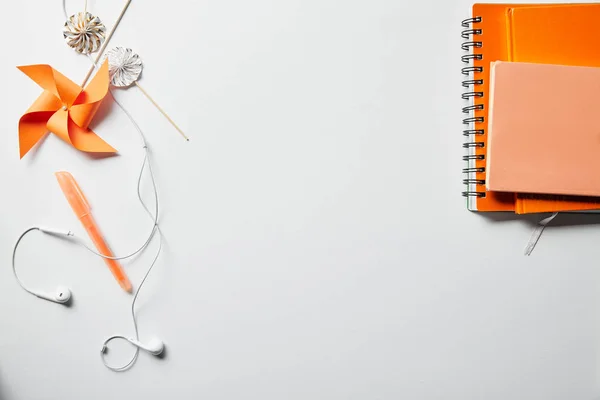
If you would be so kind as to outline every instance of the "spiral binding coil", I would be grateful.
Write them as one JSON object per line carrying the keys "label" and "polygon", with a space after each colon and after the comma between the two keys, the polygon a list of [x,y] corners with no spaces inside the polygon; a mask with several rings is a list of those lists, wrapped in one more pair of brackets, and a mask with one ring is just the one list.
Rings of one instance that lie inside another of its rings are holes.
{"label": "spiral binding coil", "polygon": [[[474,17],[462,21],[462,27],[466,29],[461,32],[461,37],[466,40],[462,43],[461,48],[468,53],[461,57],[462,63],[469,64],[473,61],[482,59],[484,55],[475,53],[476,49],[482,48],[482,42],[475,39],[477,36],[482,34],[482,30],[474,26],[482,21],[481,17]],[[480,198],[485,197],[485,191],[477,190],[477,186],[481,186],[485,185],[485,180],[476,178],[474,174],[485,172],[485,167],[477,167],[473,164],[477,161],[485,160],[485,155],[481,154],[469,154],[463,156],[463,160],[469,163],[468,168],[465,168],[461,171],[468,176],[462,181],[467,187],[466,191],[461,194],[466,197],[475,197]],[[477,137],[485,133],[484,129],[475,129],[473,124],[484,123],[484,117],[480,117],[468,116],[463,119],[463,125],[469,125],[467,129],[463,130],[463,135],[467,138],[462,147],[472,152],[471,149],[484,148],[484,142],[477,140]],[[462,86],[467,90],[461,94],[462,99],[469,101],[484,97],[484,92],[476,90],[476,87],[483,84],[483,79],[467,79],[462,81]],[[473,74],[479,73],[483,72],[483,67],[470,65],[462,68],[461,73],[467,77],[472,78]],[[483,110],[484,104],[473,104],[462,108],[462,113],[470,115],[475,111]]]}

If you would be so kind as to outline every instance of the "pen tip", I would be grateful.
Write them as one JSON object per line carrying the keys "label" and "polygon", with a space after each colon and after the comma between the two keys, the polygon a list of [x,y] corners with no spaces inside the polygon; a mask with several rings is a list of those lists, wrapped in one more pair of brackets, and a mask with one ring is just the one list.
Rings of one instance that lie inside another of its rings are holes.
{"label": "pen tip", "polygon": [[132,294],[133,291],[132,286],[129,282],[120,282],[121,284],[121,286],[127,293]]}

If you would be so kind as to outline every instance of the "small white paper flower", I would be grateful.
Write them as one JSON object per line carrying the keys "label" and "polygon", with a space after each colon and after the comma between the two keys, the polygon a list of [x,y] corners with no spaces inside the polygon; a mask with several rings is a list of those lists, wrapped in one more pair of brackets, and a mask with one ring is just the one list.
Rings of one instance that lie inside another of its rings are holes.
{"label": "small white paper flower", "polygon": [[105,39],[106,31],[105,27],[99,18],[87,12],[81,12],[71,16],[65,23],[63,30],[63,35],[66,42],[69,46],[78,52],[84,54],[90,54],[99,50]]}
{"label": "small white paper flower", "polygon": [[109,73],[112,85],[118,87],[128,87],[137,81],[143,69],[143,64],[141,58],[129,48],[116,47],[107,52],[105,58],[107,58],[109,63]]}

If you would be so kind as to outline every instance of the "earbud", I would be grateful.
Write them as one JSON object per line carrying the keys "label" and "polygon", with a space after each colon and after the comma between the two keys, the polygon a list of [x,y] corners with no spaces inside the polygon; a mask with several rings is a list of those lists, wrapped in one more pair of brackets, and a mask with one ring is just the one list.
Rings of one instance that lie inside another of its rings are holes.
{"label": "earbud", "polygon": [[137,359],[139,351],[136,351],[135,353],[128,363],[121,366],[111,366],[106,361],[105,356],[108,351],[108,344],[112,341],[118,339],[127,341],[134,346],[155,356],[160,356],[163,354],[165,347],[164,343],[156,337],[149,340],[146,345],[133,338],[129,338],[121,335],[117,335],[107,338],[103,344],[100,353],[102,361],[106,367],[115,372],[122,372],[131,368]]}
{"label": "earbud", "polygon": [[148,352],[153,355],[157,356],[161,354],[164,350],[164,344],[160,339],[156,338],[151,339],[147,344],[143,344],[136,340],[131,338],[127,338],[128,341],[139,348]]}
{"label": "earbud", "polygon": [[68,231],[56,229],[44,227],[39,227],[38,229],[43,233],[55,236],[74,236],[74,234],[70,231]]}
{"label": "earbud", "polygon": [[68,302],[71,298],[71,292],[68,288],[64,287],[58,287],[54,294],[49,294],[38,292],[31,291],[36,297],[44,299],[55,303],[64,304]]}

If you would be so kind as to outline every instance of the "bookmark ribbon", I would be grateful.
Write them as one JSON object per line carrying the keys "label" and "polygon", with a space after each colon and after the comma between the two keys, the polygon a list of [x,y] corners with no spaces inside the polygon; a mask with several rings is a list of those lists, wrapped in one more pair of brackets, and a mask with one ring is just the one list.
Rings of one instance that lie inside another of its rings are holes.
{"label": "bookmark ribbon", "polygon": [[538,225],[533,232],[531,237],[525,250],[525,255],[530,256],[538,242],[544,230],[549,223],[557,217],[558,212],[556,212],[550,216],[541,220]]}
{"label": "bookmark ribbon", "polygon": [[33,65],[17,67],[24,73],[45,90],[19,120],[19,145],[21,159],[49,131],[77,149],[86,152],[113,153],[117,151],[88,128],[102,101],[108,93],[109,81],[108,62],[105,62],[88,86],[84,89],[70,80],[62,74],[48,65]]}

